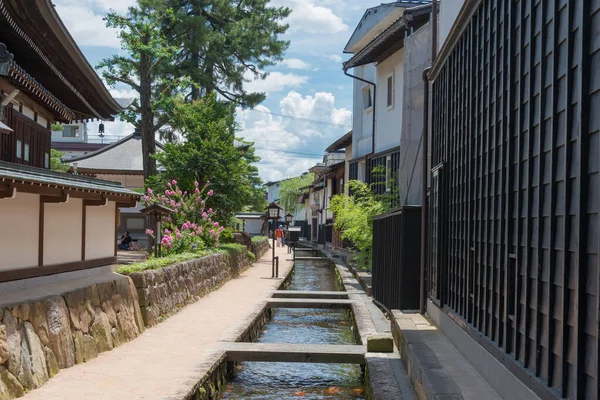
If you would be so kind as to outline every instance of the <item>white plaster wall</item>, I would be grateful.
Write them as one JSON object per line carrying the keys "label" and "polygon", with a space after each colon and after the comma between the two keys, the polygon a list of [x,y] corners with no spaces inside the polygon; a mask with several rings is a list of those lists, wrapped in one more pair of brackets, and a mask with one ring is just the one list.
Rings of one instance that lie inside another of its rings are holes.
{"label": "white plaster wall", "polygon": [[109,181],[116,182],[120,183],[123,187],[130,189],[136,189],[144,187],[144,179],[143,175],[138,175],[116,174],[97,174],[96,178]]}
{"label": "white plaster wall", "polygon": [[[364,110],[363,103],[362,92],[363,88],[370,85],[353,78],[353,128],[352,157],[356,158],[370,153],[372,149],[372,133],[373,111]],[[368,65],[357,67],[353,69],[352,74],[374,83],[376,70],[374,64],[368,64]]]}
{"label": "white plaster wall", "polygon": [[441,0],[439,3],[440,8],[439,12],[439,16],[438,49],[441,48],[449,33],[456,18],[457,17],[464,2],[464,0]]}
{"label": "white plaster wall", "polygon": [[[381,63],[377,65],[377,99],[376,116],[375,153],[381,152],[400,145],[400,141],[402,126],[403,100],[404,64],[404,47],[393,54]],[[387,108],[387,80],[391,73],[394,77],[394,102],[393,107]]]}
{"label": "white plaster wall", "polygon": [[0,199],[0,255],[0,270],[16,269],[36,266],[38,265],[39,221],[39,195],[20,193],[17,192],[15,199]]}
{"label": "white plaster wall", "polygon": [[259,235],[261,232],[264,221],[265,220],[246,220],[245,223],[244,231],[252,235]]}
{"label": "white plaster wall", "polygon": [[115,224],[116,220],[115,213],[116,206],[115,202],[108,202],[107,206],[90,206],[86,207],[86,235],[85,256],[86,260],[105,258],[114,256],[115,240]]}
{"label": "white plaster wall", "polygon": [[81,261],[82,223],[82,199],[69,198],[69,202],[55,204],[47,202],[44,206],[44,265],[49,265],[72,262]]}

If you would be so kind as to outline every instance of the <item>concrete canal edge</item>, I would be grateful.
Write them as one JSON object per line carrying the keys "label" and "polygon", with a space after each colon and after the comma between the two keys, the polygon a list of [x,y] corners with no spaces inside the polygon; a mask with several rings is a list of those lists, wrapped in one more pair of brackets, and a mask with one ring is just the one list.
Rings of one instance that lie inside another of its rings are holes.
{"label": "concrete canal edge", "polygon": [[[299,299],[285,299],[270,297],[264,299],[250,315],[223,335],[220,340],[221,346],[208,355],[207,359],[200,367],[203,371],[202,379],[188,392],[177,397],[189,400],[213,400],[225,383],[227,378],[234,375],[236,362],[229,360],[227,354],[228,346],[236,349],[248,347],[247,352],[256,358],[256,349],[260,347],[250,343],[259,337],[272,315],[272,309],[269,304],[289,305],[294,302],[296,307],[302,305],[306,307],[347,308],[350,313],[356,338],[357,346],[348,346],[354,348],[362,347],[366,352],[366,345],[369,337],[378,335],[365,301],[370,301],[367,295],[355,278],[353,273],[338,259],[330,258],[335,272],[340,289],[347,294],[349,300],[328,299],[323,296],[307,299],[305,294]],[[368,367],[377,372],[374,376],[390,376],[388,356],[393,358],[393,354],[365,352],[363,364],[365,377],[365,383],[370,399],[388,399],[382,394],[389,393],[394,393],[394,399],[398,398],[399,391],[397,382],[390,383],[388,379],[371,379],[367,373]],[[332,345],[332,355],[320,354],[317,350],[312,356],[310,352],[296,356],[310,359],[314,357],[320,361],[335,362],[335,345]],[[284,278],[279,286],[278,290],[283,290],[287,287],[294,273],[293,267]],[[284,345],[282,353],[286,357],[294,359],[290,346]],[[276,344],[267,347],[271,353],[267,357],[276,357],[276,353],[271,347],[276,348]],[[239,342],[246,342],[248,346],[243,345]],[[348,358],[341,355],[340,360]],[[384,370],[388,370],[386,374],[382,374]],[[326,345],[323,351],[327,352]],[[237,352],[235,358],[240,356]],[[296,300],[288,302],[284,300]]]}

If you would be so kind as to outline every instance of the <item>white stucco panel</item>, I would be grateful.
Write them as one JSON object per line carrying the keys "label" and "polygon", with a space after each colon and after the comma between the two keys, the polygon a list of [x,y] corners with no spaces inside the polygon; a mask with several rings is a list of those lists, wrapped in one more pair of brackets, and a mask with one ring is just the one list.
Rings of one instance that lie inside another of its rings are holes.
{"label": "white stucco panel", "polygon": [[38,233],[39,225],[39,196],[34,194],[17,193],[15,199],[0,199],[0,254],[2,254],[0,265],[0,270],[14,269],[32,267],[38,265],[38,251],[39,237]]}
{"label": "white stucco panel", "polygon": [[49,265],[81,261],[82,227],[82,209],[83,205],[81,199],[69,198],[68,202],[55,204],[47,202],[44,206],[44,265]]}
{"label": "white stucco panel", "polygon": [[88,206],[86,209],[86,237],[85,256],[86,260],[100,259],[114,256],[114,250],[116,241],[115,236],[115,223],[116,219],[115,214],[115,202],[108,202],[107,206]]}
{"label": "white stucco panel", "polygon": [[[377,92],[375,148],[375,153],[381,152],[400,145],[401,129],[402,131],[404,65],[404,47],[389,57],[381,63],[377,65]],[[391,78],[393,85],[392,97],[393,99],[392,106],[387,107],[388,91],[388,78]]]}

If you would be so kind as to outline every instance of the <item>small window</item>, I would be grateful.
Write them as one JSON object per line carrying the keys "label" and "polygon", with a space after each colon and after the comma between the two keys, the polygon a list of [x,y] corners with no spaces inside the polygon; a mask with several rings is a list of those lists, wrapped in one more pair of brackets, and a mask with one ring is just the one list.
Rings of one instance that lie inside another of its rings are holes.
{"label": "small window", "polygon": [[371,86],[365,86],[362,91],[363,99],[363,109],[366,110],[370,109],[372,106]]}
{"label": "small window", "polygon": [[22,157],[22,142],[19,140],[17,140],[16,143],[16,158],[21,159]]}
{"label": "small window", "polygon": [[387,82],[387,105],[388,109],[390,109],[394,107],[394,75],[392,74],[388,77]]}
{"label": "small window", "polygon": [[23,157],[24,155],[24,161],[30,162],[30,148],[29,144],[26,143],[24,146]]}
{"label": "small window", "polygon": [[50,154],[46,153],[44,155],[44,166],[45,168],[49,168],[50,166],[50,162],[49,155]]}
{"label": "small window", "polygon": [[75,125],[70,125],[72,126],[64,126],[63,132],[62,136],[65,137],[74,138],[79,136],[79,126]]}
{"label": "small window", "polygon": [[386,176],[386,192],[390,192],[391,190],[391,185],[392,169],[391,156],[387,156],[386,161],[386,168],[385,172]]}

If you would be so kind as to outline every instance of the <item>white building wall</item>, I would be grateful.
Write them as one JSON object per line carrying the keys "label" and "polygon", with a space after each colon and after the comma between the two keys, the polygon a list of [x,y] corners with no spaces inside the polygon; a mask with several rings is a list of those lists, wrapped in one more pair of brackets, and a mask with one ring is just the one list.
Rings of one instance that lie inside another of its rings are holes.
{"label": "white building wall", "polygon": [[39,224],[39,195],[22,193],[17,193],[14,199],[0,199],[0,254],[2,254],[2,261],[0,261],[0,270],[6,270],[31,267],[38,265]]}
{"label": "white building wall", "polygon": [[462,7],[464,0],[441,0],[439,3],[440,10],[439,11],[439,18],[438,49],[441,48],[447,37]]}
{"label": "white building wall", "polygon": [[265,220],[257,219],[247,219],[246,221],[245,219],[244,231],[251,235],[257,235],[261,234],[264,221]]}
{"label": "white building wall", "polygon": [[344,186],[344,194],[348,195],[349,193],[349,188],[348,184],[349,180],[349,162],[352,158],[352,145],[350,145],[346,147],[345,152],[345,163]]}
{"label": "white building wall", "polygon": [[[81,199],[69,198],[68,202],[55,204],[47,202],[44,206],[44,265],[50,265],[81,261],[82,229],[82,209],[83,205]],[[114,215],[110,220],[114,225]],[[110,237],[112,239],[114,235],[114,230]]]}
{"label": "white building wall", "polygon": [[[373,108],[365,109],[363,99],[363,89],[369,87],[371,91],[371,95],[373,95],[373,86],[353,78],[353,131],[352,154],[352,158],[359,157],[370,153],[372,149],[372,140]],[[373,64],[353,68],[352,74],[369,81],[374,82],[376,78],[376,69]]]}
{"label": "white building wall", "polygon": [[114,256],[115,240],[116,202],[108,202],[107,206],[90,206],[86,207],[86,237],[85,256],[87,260],[106,258]]}
{"label": "white building wall", "polygon": [[[402,48],[377,65],[377,97],[375,114],[376,120],[375,147],[374,152],[378,153],[400,145],[401,132],[402,128],[404,71],[404,49]],[[393,80],[393,106],[387,107],[388,85],[388,78],[391,76]]]}

